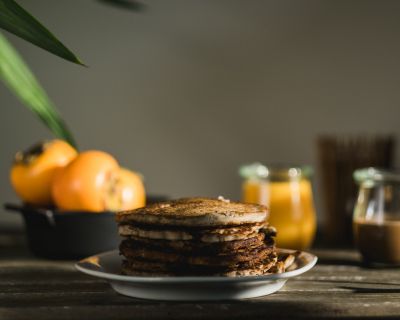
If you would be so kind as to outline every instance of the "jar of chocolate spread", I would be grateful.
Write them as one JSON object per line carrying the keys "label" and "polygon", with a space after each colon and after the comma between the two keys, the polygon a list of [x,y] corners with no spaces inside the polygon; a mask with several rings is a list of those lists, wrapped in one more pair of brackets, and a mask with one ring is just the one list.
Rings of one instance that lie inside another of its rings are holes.
{"label": "jar of chocolate spread", "polygon": [[355,242],[365,262],[369,264],[380,265],[400,265],[400,172],[383,170],[376,168],[367,168],[354,171],[354,178],[359,187],[359,191],[354,210],[353,223]]}

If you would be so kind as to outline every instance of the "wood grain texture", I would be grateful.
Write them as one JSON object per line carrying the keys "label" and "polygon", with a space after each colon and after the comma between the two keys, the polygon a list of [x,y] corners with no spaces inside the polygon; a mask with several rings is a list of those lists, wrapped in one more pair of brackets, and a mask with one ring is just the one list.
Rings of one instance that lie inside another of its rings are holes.
{"label": "wood grain texture", "polygon": [[[350,251],[319,250],[315,253],[321,258],[316,267],[302,276],[289,280],[282,290],[272,295],[256,299],[237,301],[205,302],[198,303],[184,302],[168,302],[148,301],[129,298],[116,294],[106,282],[82,274],[75,270],[71,261],[50,261],[38,259],[28,254],[19,241],[13,242],[1,235],[0,240],[0,319],[158,319],[213,319],[217,318],[236,319],[265,319],[332,318],[349,319],[365,317],[379,319],[400,317],[400,269],[369,269],[360,266],[356,252]],[[11,243],[18,243],[17,247],[12,247]]]}

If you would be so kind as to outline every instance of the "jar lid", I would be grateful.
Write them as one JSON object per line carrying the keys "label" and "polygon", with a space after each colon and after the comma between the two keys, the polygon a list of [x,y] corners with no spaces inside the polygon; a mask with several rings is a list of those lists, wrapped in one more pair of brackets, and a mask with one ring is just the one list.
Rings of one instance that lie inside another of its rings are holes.
{"label": "jar lid", "polygon": [[392,170],[370,167],[368,168],[364,168],[354,171],[353,176],[356,183],[361,184],[370,183],[368,184],[373,184],[377,182],[400,182],[400,172]]}
{"label": "jar lid", "polygon": [[264,179],[281,180],[298,179],[303,177],[307,178],[311,176],[313,172],[312,168],[309,166],[299,166],[277,165],[267,166],[257,162],[250,164],[242,165],[239,169],[239,174],[242,178],[249,179]]}

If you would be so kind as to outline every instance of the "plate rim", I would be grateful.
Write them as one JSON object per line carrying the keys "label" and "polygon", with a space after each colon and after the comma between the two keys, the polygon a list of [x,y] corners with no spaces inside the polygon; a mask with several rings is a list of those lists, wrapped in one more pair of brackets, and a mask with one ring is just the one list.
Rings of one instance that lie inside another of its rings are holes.
{"label": "plate rim", "polygon": [[[315,266],[318,260],[317,256],[311,253],[304,251],[299,251],[311,256],[312,260],[308,263],[300,268],[288,272],[264,275],[235,277],[213,276],[172,276],[164,277],[134,276],[111,273],[103,271],[92,270],[87,268],[82,265],[87,260],[101,257],[106,258],[109,256],[119,255],[119,250],[115,249],[90,256],[79,261],[74,264],[75,268],[79,271],[86,274],[96,277],[109,280],[136,283],[178,283],[221,282],[246,282],[267,281],[271,281],[287,279],[297,276],[308,271]],[[276,248],[279,250],[289,252],[295,252],[299,250]]]}

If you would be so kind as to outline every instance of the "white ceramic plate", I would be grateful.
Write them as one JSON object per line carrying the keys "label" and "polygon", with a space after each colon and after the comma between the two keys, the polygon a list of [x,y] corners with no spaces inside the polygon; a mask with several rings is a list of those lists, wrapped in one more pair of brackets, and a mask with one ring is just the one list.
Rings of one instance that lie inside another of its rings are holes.
{"label": "white ceramic plate", "polygon": [[[298,267],[294,270],[278,274],[273,274],[260,276],[228,277],[217,276],[213,277],[209,276],[189,277],[153,277],[131,276],[121,275],[121,266],[122,258],[117,250],[114,250],[86,258],[80,261],[75,265],[78,270],[89,275],[108,280],[113,289],[120,294],[137,298],[157,300],[174,300],[187,301],[241,299],[258,297],[273,293],[281,289],[288,279],[299,275],[309,270],[316,264],[317,260],[316,256],[306,252],[302,252],[297,258]],[[286,253],[295,252],[292,250],[282,249],[278,249],[279,252]]]}

